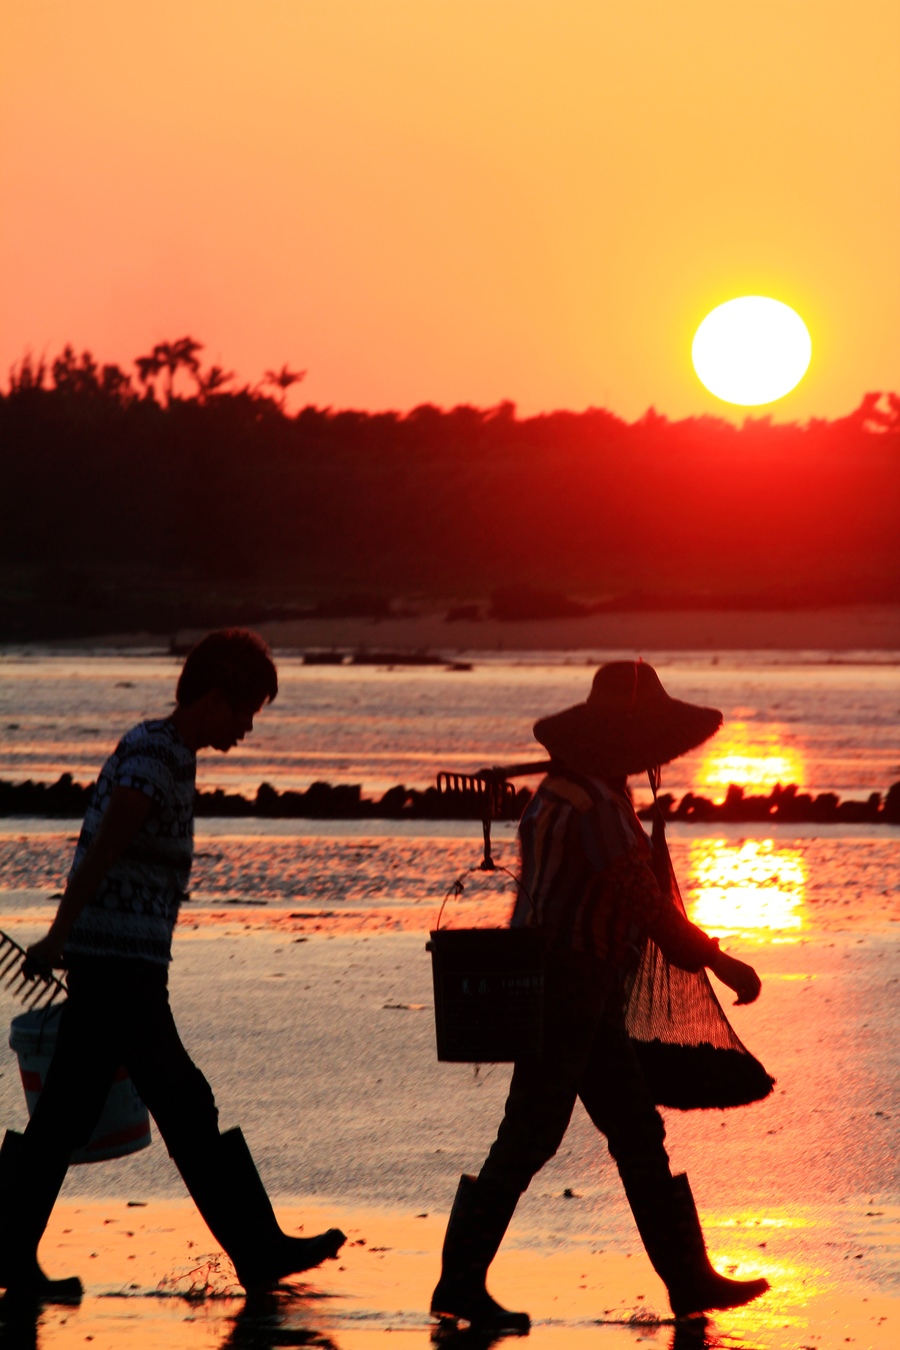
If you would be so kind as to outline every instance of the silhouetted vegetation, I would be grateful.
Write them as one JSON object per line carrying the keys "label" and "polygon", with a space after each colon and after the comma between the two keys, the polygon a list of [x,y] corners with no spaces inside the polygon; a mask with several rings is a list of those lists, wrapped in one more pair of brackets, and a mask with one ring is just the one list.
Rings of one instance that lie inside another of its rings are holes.
{"label": "silhouetted vegetation", "polygon": [[492,602],[494,614],[532,617],[599,608],[668,608],[701,604],[786,606],[900,599],[900,397],[869,394],[849,417],[792,426],[748,417],[740,427],[711,416],[672,422],[652,411],[631,425],[601,408],[518,418],[513,405],[371,413],[309,406],[289,413],[285,399],[304,372],[268,371],[260,385],[239,387],[220,367],[202,368],[202,344],[187,336],[137,358],[133,374],[67,347],[51,364],[25,356],[0,395],[0,592],[3,638],[181,627],[345,612],[363,598],[369,614],[386,611],[391,596],[442,598],[458,603]]}

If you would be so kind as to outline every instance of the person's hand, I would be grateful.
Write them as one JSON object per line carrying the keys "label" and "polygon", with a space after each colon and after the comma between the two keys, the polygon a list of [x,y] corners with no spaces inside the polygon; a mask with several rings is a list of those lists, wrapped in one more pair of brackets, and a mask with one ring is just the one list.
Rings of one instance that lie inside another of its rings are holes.
{"label": "person's hand", "polygon": [[50,978],[53,970],[64,966],[62,951],[64,940],[53,933],[52,929],[45,937],[27,948],[25,958],[22,965],[22,974],[29,979],[41,978],[46,980]]}
{"label": "person's hand", "polygon": [[753,1003],[758,997],[761,990],[761,980],[753,967],[725,953],[720,951],[710,967],[715,975],[738,995],[735,1006]]}

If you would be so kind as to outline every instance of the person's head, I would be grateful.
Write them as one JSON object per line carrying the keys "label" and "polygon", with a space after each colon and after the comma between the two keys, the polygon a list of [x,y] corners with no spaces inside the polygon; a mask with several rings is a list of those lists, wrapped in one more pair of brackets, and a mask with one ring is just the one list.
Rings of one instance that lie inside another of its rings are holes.
{"label": "person's head", "polygon": [[540,720],[534,725],[535,738],[548,749],[552,758],[583,773],[599,775],[610,780],[621,780],[631,773],[650,772],[701,744],[719,729],[723,714],[715,709],[674,699],[665,691],[654,668],[643,661],[619,661],[606,664],[596,671],[587,701]]}
{"label": "person's head", "polygon": [[268,647],[260,635],[248,630],[235,628],[215,631],[207,635],[191,649],[185,661],[175,690],[179,713],[188,713],[200,734],[199,743],[226,752],[252,730],[254,717],[264,703],[273,701],[278,691],[277,672]]}

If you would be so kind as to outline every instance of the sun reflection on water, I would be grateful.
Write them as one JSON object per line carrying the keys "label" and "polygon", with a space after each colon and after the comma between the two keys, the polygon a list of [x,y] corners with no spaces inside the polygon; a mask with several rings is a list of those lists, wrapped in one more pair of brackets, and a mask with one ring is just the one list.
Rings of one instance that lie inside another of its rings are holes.
{"label": "sun reflection on water", "polygon": [[778,784],[805,786],[805,762],[801,749],[788,743],[777,727],[749,727],[746,722],[735,722],[727,727],[709,745],[698,765],[695,781],[695,792],[712,794],[714,800],[723,801],[729,784],[741,785],[750,793],[765,794]]}
{"label": "sun reflection on water", "polygon": [[[726,1344],[746,1350],[773,1350],[819,1340],[818,1318],[810,1316],[810,1307],[825,1295],[834,1295],[834,1282],[816,1261],[806,1244],[817,1228],[811,1216],[782,1214],[761,1219],[723,1217],[719,1220],[703,1215],[714,1266],[727,1275],[746,1278],[762,1275],[770,1281],[770,1291],[760,1299],[728,1313],[730,1334],[726,1342],[714,1336],[703,1345],[703,1350],[720,1349]],[[671,1350],[681,1350],[676,1341]]]}
{"label": "sun reflection on water", "polygon": [[805,923],[806,862],[798,849],[779,846],[772,840],[749,839],[736,842],[707,838],[690,842],[689,869],[686,903],[692,920],[711,935],[762,942],[788,943],[798,940]]}

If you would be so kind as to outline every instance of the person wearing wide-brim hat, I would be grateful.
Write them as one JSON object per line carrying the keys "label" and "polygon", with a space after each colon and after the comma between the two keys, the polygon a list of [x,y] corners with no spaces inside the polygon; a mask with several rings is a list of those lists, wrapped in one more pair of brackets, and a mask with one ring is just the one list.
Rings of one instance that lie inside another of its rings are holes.
{"label": "person wearing wide-brim hat", "polygon": [[627,794],[626,776],[647,771],[655,784],[660,766],[700,745],[717,731],[723,719],[718,710],[677,700],[667,695],[653,667],[643,662],[618,661],[598,669],[587,701],[536,722],[533,733],[550,754],[551,767],[519,823],[523,875],[511,923],[541,927],[547,955],[543,1049],[537,1057],[515,1063],[505,1114],[495,1142],[478,1176],[462,1176],[444,1241],[441,1277],[432,1297],[431,1314],[449,1321],[464,1320],[486,1331],[527,1332],[529,1315],[505,1310],[486,1290],[486,1276],[523,1190],[561,1145],[577,1096],[607,1139],[649,1258],[666,1285],[675,1316],[743,1305],[769,1288],[765,1279],[737,1280],[718,1275],[710,1263],[686,1175],[672,1176],[664,1144],[665,1130],[624,1025],[627,992],[648,938],[672,965],[694,973],[706,966],[746,1004],[757,999],[761,982],[752,967],[729,956],[678,909],[656,880],[649,844]]}

